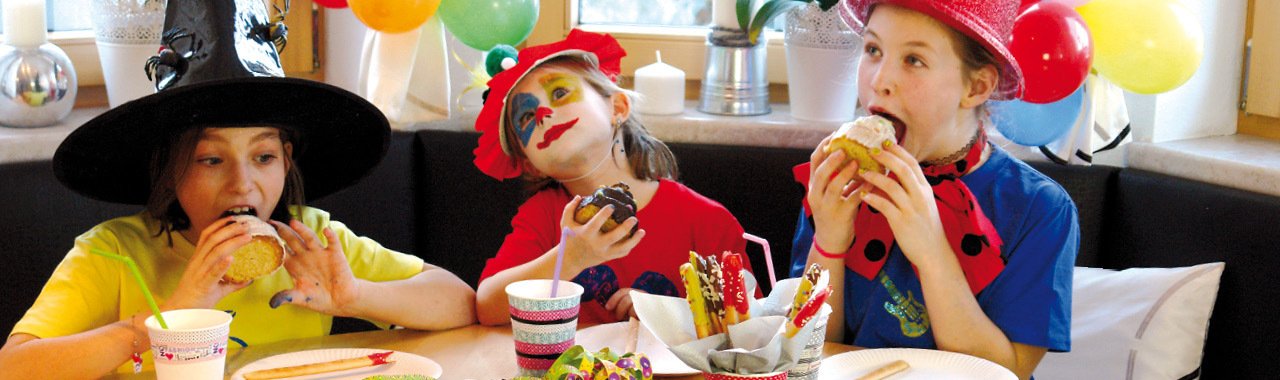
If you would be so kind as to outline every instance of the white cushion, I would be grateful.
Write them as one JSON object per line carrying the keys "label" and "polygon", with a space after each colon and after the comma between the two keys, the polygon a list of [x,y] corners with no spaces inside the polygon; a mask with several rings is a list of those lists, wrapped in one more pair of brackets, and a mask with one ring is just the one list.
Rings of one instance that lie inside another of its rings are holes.
{"label": "white cushion", "polygon": [[1043,380],[1068,379],[1178,379],[1198,377],[1205,339],[1224,264],[1219,262],[1180,268],[1136,268],[1119,271],[1093,268],[1077,267],[1074,274],[1071,333],[1071,351],[1067,353],[1047,353],[1035,372],[1035,378]]}

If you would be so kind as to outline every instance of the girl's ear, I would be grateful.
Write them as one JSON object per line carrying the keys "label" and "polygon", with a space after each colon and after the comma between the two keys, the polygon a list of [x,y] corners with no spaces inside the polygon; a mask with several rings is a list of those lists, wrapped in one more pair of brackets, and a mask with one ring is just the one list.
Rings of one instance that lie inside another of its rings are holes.
{"label": "girl's ear", "polygon": [[998,70],[992,65],[987,65],[970,73],[967,83],[967,90],[960,104],[961,108],[974,108],[986,102],[991,96],[998,84],[999,77]]}
{"label": "girl's ear", "polygon": [[610,122],[616,125],[623,121],[627,120],[630,116],[631,108],[630,99],[623,92],[619,91],[611,95],[610,98],[613,110],[613,120]]}

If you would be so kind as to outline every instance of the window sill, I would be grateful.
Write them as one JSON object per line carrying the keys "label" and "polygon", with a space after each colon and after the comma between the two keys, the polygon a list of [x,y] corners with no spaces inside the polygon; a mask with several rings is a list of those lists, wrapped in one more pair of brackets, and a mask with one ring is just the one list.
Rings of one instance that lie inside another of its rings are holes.
{"label": "window sill", "polygon": [[[1156,143],[1133,142],[1125,147],[1128,167],[1141,169],[1280,197],[1280,141],[1245,135],[1231,135]],[[787,104],[774,104],[772,114],[742,117],[710,115],[696,111],[696,101],[689,101],[683,114],[666,116],[641,115],[645,124],[656,137],[666,142],[810,149],[837,127],[836,123],[810,122],[791,118]],[[63,139],[73,130],[104,111],[106,107],[75,108],[67,118],[55,126],[27,129],[0,127],[0,163],[49,160]],[[460,118],[411,124],[402,128],[409,131],[429,130],[473,131],[474,115],[468,115]]]}
{"label": "window sill", "polygon": [[1127,149],[1127,166],[1131,167],[1274,196],[1280,196],[1280,141],[1237,134],[1155,143],[1131,143]]}

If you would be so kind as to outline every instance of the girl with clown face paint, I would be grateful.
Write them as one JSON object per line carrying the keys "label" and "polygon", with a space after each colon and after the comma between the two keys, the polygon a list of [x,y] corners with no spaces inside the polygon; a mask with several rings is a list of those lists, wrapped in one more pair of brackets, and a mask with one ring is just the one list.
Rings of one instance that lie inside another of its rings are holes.
{"label": "girl with clown face paint", "polygon": [[[478,287],[477,309],[480,322],[489,325],[509,324],[508,302],[503,289],[512,282],[528,279],[550,279],[553,275],[557,252],[564,246],[562,277],[584,286],[579,323],[590,324],[618,321],[634,315],[629,294],[632,290],[683,297],[678,268],[692,250],[704,254],[745,250],[741,225],[724,207],[677,182],[678,171],[675,158],[665,144],[651,136],[631,111],[634,94],[615,85],[623,50],[611,36],[574,30],[564,41],[523,49],[515,65],[494,75],[487,98],[475,126],[481,135],[474,162],[483,172],[499,180],[521,177],[535,193],[522,205],[512,221],[512,230],[495,256],[488,260]],[[601,225],[617,210],[608,205],[584,225],[573,220],[578,202],[600,187],[619,183],[627,184],[636,204],[635,215],[608,232],[601,232]]]}

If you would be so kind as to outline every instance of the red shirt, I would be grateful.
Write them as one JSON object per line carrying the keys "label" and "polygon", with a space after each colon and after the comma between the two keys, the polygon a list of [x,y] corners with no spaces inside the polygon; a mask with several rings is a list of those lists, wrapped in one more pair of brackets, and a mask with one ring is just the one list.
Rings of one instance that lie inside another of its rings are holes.
{"label": "red shirt", "polygon": [[[647,232],[640,243],[626,256],[576,274],[563,273],[585,288],[580,314],[580,324],[597,324],[617,321],[603,306],[619,288],[635,288],[649,293],[684,297],[684,288],[679,275],[679,266],[688,261],[688,252],[693,251],[703,255],[718,254],[724,251],[744,252],[746,243],[742,235],[744,231],[734,216],[720,204],[699,194],[680,183],[662,179],[652,200],[637,212],[638,225]],[[511,222],[513,230],[506,238],[496,256],[488,260],[480,281],[509,268],[528,262],[544,254],[558,244],[560,235],[559,221],[565,205],[573,199],[563,188],[550,188],[538,192],[522,205]]]}

